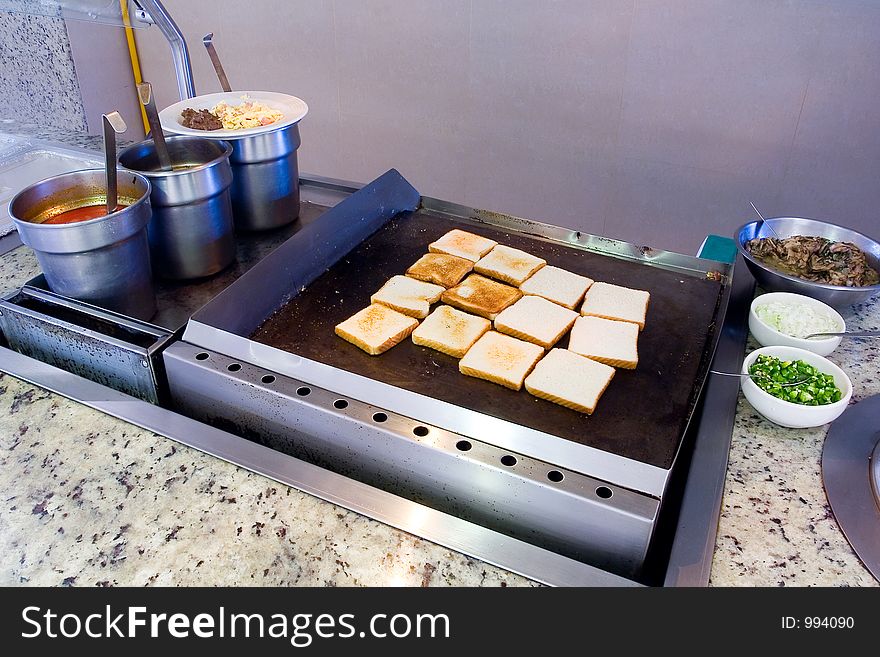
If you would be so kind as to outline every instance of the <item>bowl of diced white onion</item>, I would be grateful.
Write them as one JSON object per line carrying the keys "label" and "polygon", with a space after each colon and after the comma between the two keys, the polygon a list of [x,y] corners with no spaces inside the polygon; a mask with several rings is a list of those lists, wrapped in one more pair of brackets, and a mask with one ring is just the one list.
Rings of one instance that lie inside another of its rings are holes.
{"label": "bowl of diced white onion", "polygon": [[763,294],[755,298],[751,305],[749,317],[749,328],[755,340],[763,346],[788,346],[807,350],[824,357],[833,352],[842,340],[838,337],[805,338],[808,335],[816,333],[843,332],[846,328],[844,319],[839,313],[826,304],[813,298],[798,294],[779,292]]}

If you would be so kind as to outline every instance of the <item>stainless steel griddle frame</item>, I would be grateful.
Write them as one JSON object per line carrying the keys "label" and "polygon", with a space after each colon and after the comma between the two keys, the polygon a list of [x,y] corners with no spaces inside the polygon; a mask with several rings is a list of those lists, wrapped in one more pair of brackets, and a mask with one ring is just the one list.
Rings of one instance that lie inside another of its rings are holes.
{"label": "stainless steel griddle frame", "polygon": [[[168,410],[128,396],[0,346],[0,370],[167,437],[418,536],[550,585],[633,585],[637,582],[602,570],[340,475]],[[723,379],[709,379],[704,388],[702,401],[696,410],[685,446],[686,455],[678,468],[678,480],[671,483],[669,495],[677,498],[662,537],[660,579],[650,582],[673,586],[700,586],[708,582],[735,411],[737,383]],[[712,366],[720,369],[739,368],[746,334],[745,316],[755,283],[742,266],[732,280],[728,310]],[[302,178],[303,194],[328,204],[356,191],[359,185],[317,177]],[[676,255],[640,248],[640,254],[662,261]],[[16,237],[0,240],[0,253],[15,246]],[[571,230],[574,240],[583,236]]]}

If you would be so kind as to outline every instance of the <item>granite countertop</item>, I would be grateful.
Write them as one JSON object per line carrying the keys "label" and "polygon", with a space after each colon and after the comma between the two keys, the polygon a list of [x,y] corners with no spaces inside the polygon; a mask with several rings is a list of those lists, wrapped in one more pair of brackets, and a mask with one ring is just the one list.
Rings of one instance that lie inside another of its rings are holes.
{"label": "granite countertop", "polygon": [[[0,585],[389,585],[530,586],[532,581],[420,539],[126,423],[2,373],[0,376]],[[787,430],[765,421],[739,396],[711,581],[715,586],[792,585],[877,585],[845,540],[830,511],[821,482],[820,459],[826,428]],[[830,358],[850,373],[855,389],[853,402],[880,392],[880,352],[874,342],[845,341]],[[12,290],[39,272],[36,260],[28,249],[22,247],[0,257],[0,291]],[[852,329],[880,329],[880,298],[857,308],[848,322]],[[0,131],[61,140],[59,133],[0,123]],[[66,144],[95,147],[94,137],[77,137]]]}

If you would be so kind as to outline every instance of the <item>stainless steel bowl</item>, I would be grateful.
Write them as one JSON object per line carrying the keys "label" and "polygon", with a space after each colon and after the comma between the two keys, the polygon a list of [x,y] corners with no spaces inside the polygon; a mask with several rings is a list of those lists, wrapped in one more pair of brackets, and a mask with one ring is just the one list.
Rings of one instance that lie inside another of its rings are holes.
{"label": "stainless steel bowl", "polygon": [[[798,293],[817,299],[837,309],[845,308],[865,301],[880,292],[880,285],[852,287],[816,283],[783,273],[766,265],[752,256],[744,246],[750,239],[774,236],[767,226],[758,220],[740,226],[736,234],[737,247],[746,264],[759,286],[768,291]],[[804,218],[778,217],[768,219],[779,236],[784,238],[798,235],[823,237],[835,241],[852,242],[864,252],[870,265],[880,272],[880,243],[859,232],[827,222]]]}

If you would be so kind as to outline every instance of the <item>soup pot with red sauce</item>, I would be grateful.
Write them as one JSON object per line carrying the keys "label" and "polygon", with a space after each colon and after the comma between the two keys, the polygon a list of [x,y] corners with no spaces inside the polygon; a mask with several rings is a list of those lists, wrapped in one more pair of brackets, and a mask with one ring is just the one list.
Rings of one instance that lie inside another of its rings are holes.
{"label": "soup pot with red sauce", "polygon": [[[98,205],[90,205],[68,210],[42,221],[43,224],[67,224],[90,220],[107,215],[106,204],[100,204]],[[114,212],[117,212],[128,206],[121,205],[117,205]]]}
{"label": "soup pot with red sauce", "polygon": [[147,229],[151,216],[149,180],[139,174],[121,169],[117,172],[119,204],[116,211],[108,215],[106,211],[106,177],[103,169],[87,169],[59,175],[36,183],[19,192],[10,203],[9,210],[23,243],[33,249],[50,288],[54,292],[143,320],[151,319],[156,310]]}

